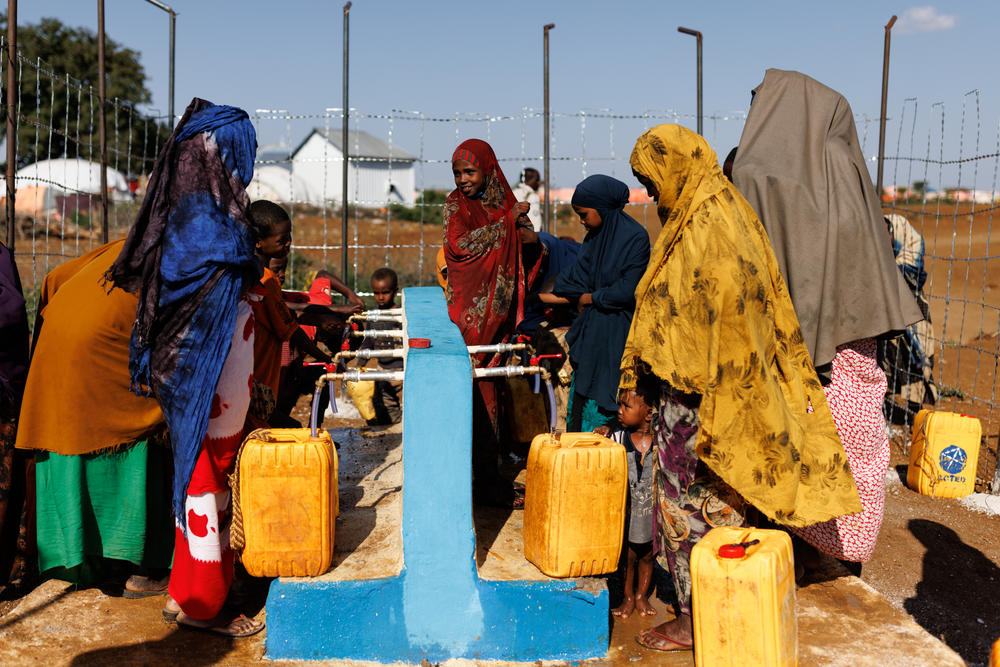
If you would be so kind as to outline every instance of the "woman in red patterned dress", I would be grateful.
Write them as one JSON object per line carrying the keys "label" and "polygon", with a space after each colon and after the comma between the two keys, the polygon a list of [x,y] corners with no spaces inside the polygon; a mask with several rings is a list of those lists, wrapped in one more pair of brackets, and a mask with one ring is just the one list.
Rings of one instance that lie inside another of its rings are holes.
{"label": "woman in red patterned dress", "polygon": [[[519,226],[531,230],[531,223],[527,218],[528,204],[516,200],[489,144],[475,138],[461,143],[453,154],[452,161],[456,189],[449,194],[444,208],[444,244],[448,275],[446,297],[450,317],[458,326],[467,345],[502,343],[511,335],[522,318],[526,283],[533,279],[540,263],[539,257],[526,269],[522,256]],[[500,396],[502,382],[492,379],[474,380],[473,397],[473,492],[476,503],[516,507],[523,505],[523,497],[515,492],[511,483],[500,476],[496,466],[500,434]],[[474,366],[483,367],[500,365],[504,358],[500,354],[473,355]]]}

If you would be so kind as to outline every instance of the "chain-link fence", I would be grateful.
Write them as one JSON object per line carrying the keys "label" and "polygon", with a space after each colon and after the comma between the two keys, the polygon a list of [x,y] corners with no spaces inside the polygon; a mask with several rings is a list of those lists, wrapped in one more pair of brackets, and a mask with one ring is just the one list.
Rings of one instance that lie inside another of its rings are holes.
{"label": "chain-link fence", "polygon": [[[922,108],[914,98],[905,100],[897,117],[888,119],[885,204],[901,267],[930,321],[882,348],[891,388],[885,412],[904,450],[915,410],[926,404],[979,416],[983,423],[985,444],[978,477],[992,482],[1000,423],[995,385],[1000,354],[1000,255],[990,236],[998,199],[1000,124],[981,119],[978,90],[964,96],[957,114],[938,102]],[[344,250],[342,176],[344,147],[348,152],[347,225],[348,283],[364,293],[372,270],[386,265],[397,270],[403,286],[435,283],[435,256],[441,244],[443,201],[452,184],[449,159],[456,144],[475,136],[491,143],[512,186],[525,166],[543,170],[543,112],[528,107],[507,115],[459,112],[443,116],[402,109],[380,114],[351,109],[348,137],[342,137],[343,109],[333,108],[302,115],[279,109],[257,109],[251,113],[260,145],[250,197],[275,199],[288,207],[294,219],[294,243],[289,274],[291,287],[302,289],[310,272],[324,267],[338,273]],[[96,91],[89,85],[52,71],[44,62],[17,59],[21,91],[17,119],[17,257],[29,300],[49,269],[100,244],[94,164],[99,162]],[[582,228],[572,219],[568,205],[573,186],[589,174],[607,173],[636,187],[630,212],[656,235],[660,229],[655,211],[632,178],[628,160],[635,138],[649,127],[669,121],[695,127],[695,116],[668,110],[648,110],[637,113],[597,109],[552,114],[551,193],[553,233],[582,239]],[[108,100],[109,227],[112,239],[124,235],[137,209],[152,163],[169,130],[162,117],[142,113],[118,100]],[[745,113],[715,113],[705,118],[706,137],[722,156],[739,141]],[[864,155],[874,164],[878,135],[878,115],[855,115]],[[917,238],[892,215],[905,217]]]}

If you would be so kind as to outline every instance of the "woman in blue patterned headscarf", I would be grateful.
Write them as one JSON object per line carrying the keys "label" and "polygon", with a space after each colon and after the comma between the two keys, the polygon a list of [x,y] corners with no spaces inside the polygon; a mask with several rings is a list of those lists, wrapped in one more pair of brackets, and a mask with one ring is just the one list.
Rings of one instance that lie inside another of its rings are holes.
{"label": "woman in blue patterned headscarf", "polygon": [[[648,232],[623,210],[628,201],[629,189],[625,183],[604,175],[594,175],[585,179],[576,188],[571,203],[587,232],[580,255],[574,264],[559,274],[552,293],[563,302],[576,303],[580,312],[567,335],[574,375],[567,425],[567,431],[589,431],[612,420],[617,412],[617,392],[620,376],[620,364],[635,305],[634,291],[648,264],[650,248]],[[557,302],[550,297],[542,297],[543,301]]]}

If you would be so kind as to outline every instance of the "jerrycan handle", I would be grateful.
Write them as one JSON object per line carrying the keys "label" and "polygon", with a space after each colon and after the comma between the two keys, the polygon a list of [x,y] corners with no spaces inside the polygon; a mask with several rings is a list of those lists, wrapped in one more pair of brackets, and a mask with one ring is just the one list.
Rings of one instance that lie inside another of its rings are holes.
{"label": "jerrycan handle", "polygon": [[604,438],[600,435],[591,433],[583,437],[575,439],[567,443],[560,438],[554,438],[556,445],[562,447],[595,446],[600,445]]}
{"label": "jerrycan handle", "polygon": [[758,539],[737,543],[726,544],[719,547],[718,554],[720,558],[736,559],[743,558],[746,553],[746,548],[757,544],[761,541]]}

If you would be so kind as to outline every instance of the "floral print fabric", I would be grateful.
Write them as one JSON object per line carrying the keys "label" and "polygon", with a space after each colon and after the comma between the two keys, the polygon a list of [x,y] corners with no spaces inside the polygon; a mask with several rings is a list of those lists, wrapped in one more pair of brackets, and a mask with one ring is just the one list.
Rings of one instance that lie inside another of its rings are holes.
{"label": "floral print fabric", "polygon": [[658,214],[664,226],[652,251],[650,263],[636,291],[637,306],[622,361],[622,389],[634,389],[639,371],[647,370],[677,391],[700,395],[699,424],[694,449],[699,459],[751,504],[779,523],[800,527],[861,510],[847,457],[842,447],[766,233],[748,204],[723,175],[714,153],[702,137],[678,125],[660,125],[639,137],[631,158],[632,169],[657,187]]}
{"label": "floral print fabric", "polygon": [[699,427],[698,396],[674,392],[667,385],[653,425],[654,443],[653,471],[654,491],[654,550],[661,565],[669,570],[673,579],[681,613],[691,615],[691,590],[690,557],[692,548],[708,531],[717,526],[739,526],[745,523],[746,506],[739,494],[721,480],[698,458],[695,449]]}
{"label": "floral print fabric", "polygon": [[864,511],[793,531],[821,551],[840,559],[863,562],[871,558],[883,518],[885,495],[885,477],[890,458],[890,449],[882,407],[887,385],[886,377],[876,359],[876,344],[874,339],[866,339],[839,347],[832,363],[831,383],[824,388],[837,429],[844,446]]}

